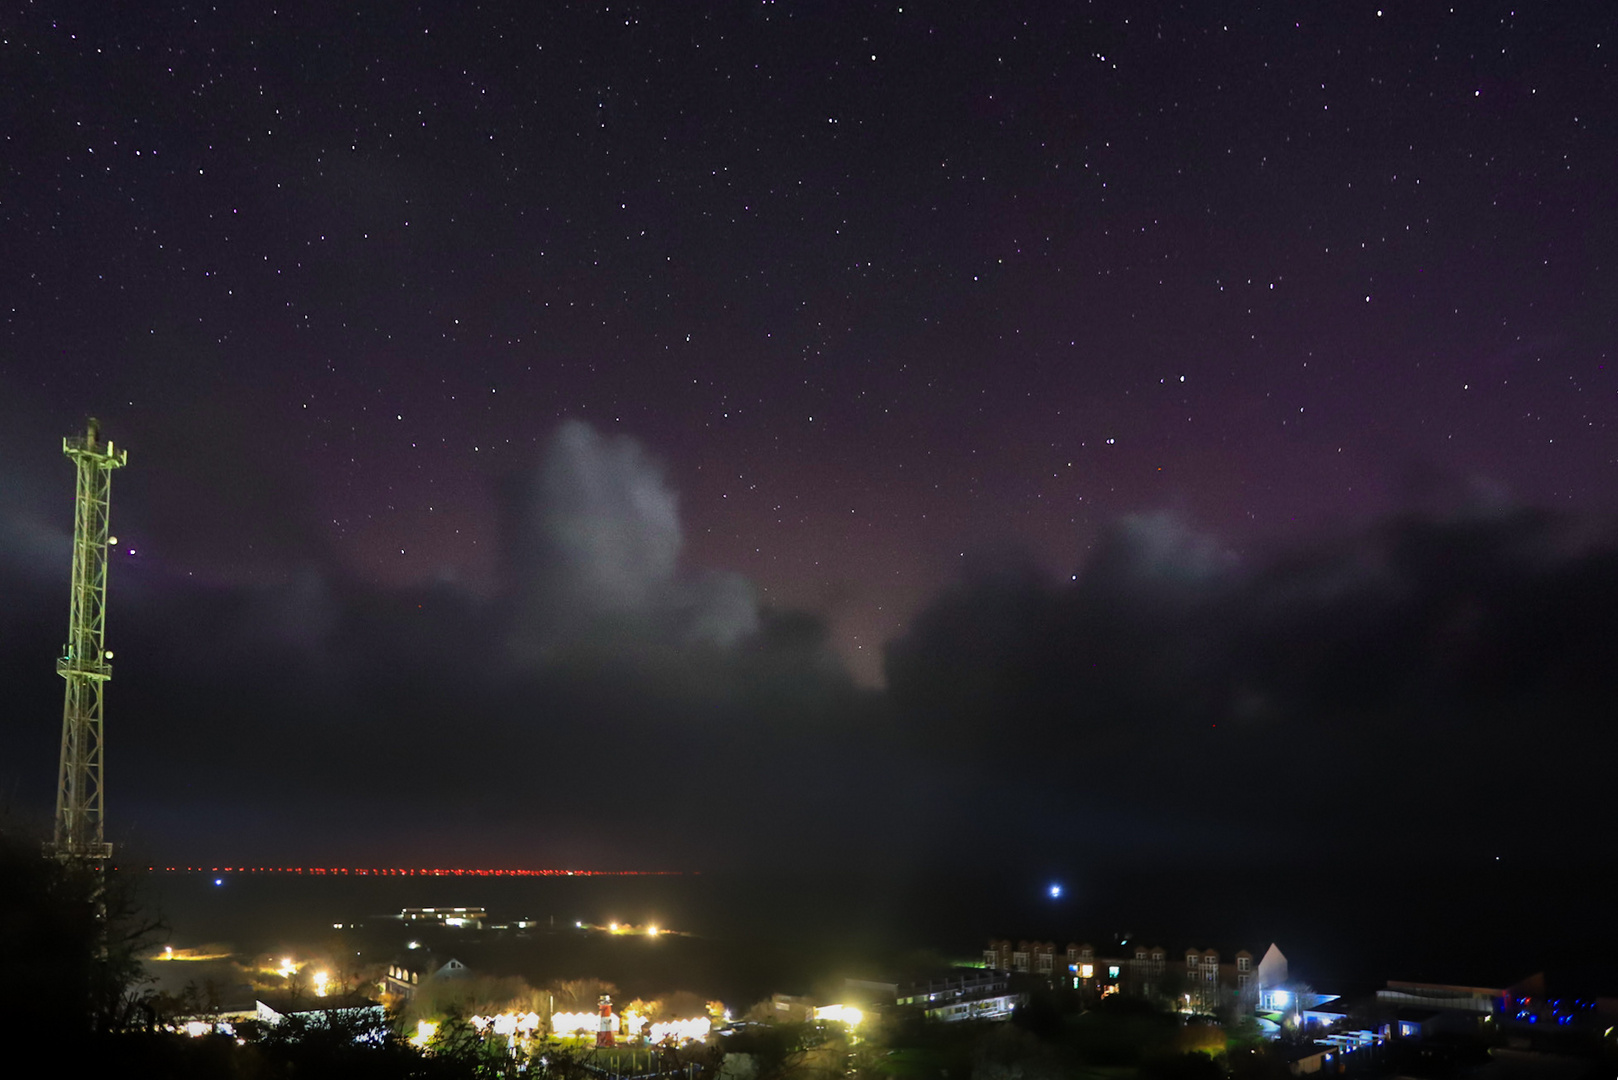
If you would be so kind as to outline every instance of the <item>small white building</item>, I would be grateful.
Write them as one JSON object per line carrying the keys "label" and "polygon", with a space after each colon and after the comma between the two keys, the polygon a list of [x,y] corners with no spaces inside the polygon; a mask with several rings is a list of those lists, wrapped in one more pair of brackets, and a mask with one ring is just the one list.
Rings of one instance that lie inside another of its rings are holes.
{"label": "small white building", "polygon": [[429,923],[451,928],[482,929],[488,918],[486,909],[479,907],[424,907],[402,909],[400,917],[401,921],[410,924]]}
{"label": "small white building", "polygon": [[275,996],[267,1000],[263,998],[257,999],[254,1018],[269,1026],[276,1026],[289,1019],[296,1019],[311,1027],[350,1027],[359,1034],[367,1035],[386,1024],[385,1010],[380,1003],[359,995],[319,998]]}

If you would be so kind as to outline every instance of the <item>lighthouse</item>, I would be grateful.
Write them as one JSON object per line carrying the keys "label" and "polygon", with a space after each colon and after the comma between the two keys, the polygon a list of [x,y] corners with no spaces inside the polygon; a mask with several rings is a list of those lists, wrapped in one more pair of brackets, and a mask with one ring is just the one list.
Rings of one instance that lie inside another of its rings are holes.
{"label": "lighthouse", "polygon": [[595,1045],[599,1048],[612,1048],[616,1045],[612,1025],[611,1000],[610,995],[602,994],[599,999],[599,1019]]}

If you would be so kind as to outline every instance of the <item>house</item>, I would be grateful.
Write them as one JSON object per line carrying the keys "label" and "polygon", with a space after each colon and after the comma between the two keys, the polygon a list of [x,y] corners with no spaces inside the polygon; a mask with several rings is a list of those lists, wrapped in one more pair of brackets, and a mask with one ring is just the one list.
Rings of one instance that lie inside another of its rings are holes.
{"label": "house", "polygon": [[381,986],[383,992],[407,1001],[413,998],[423,982],[433,979],[439,980],[465,978],[471,973],[464,963],[453,957],[441,963],[430,953],[414,951],[407,956],[399,958],[390,964]]}
{"label": "house", "polygon": [[1226,953],[1214,948],[1186,948],[1183,968],[1163,946],[1121,942],[1107,950],[1112,955],[1101,955],[1090,943],[1070,943],[1059,957],[1052,942],[1019,941],[1014,947],[1009,939],[991,940],[983,954],[985,966],[992,970],[1039,976],[1102,997],[1118,992],[1145,997],[1172,994],[1187,1011],[1208,1012],[1225,1003],[1248,1009],[1259,1005],[1263,990],[1283,985],[1287,978],[1287,959],[1273,942],[1260,956],[1244,948]]}
{"label": "house", "polygon": [[402,908],[400,918],[402,922],[413,924],[428,923],[450,928],[482,929],[488,918],[486,910],[481,907],[459,907],[447,908],[423,907],[423,908]]}
{"label": "house", "polygon": [[1207,1011],[1224,1004],[1234,1005],[1244,1010],[1256,1008],[1283,1012],[1293,1002],[1287,989],[1289,968],[1286,956],[1272,942],[1259,957],[1245,947],[1228,954],[1215,949],[1187,950],[1185,972],[1186,1002],[1198,1011]]}
{"label": "house", "polygon": [[1053,977],[1057,974],[1058,968],[1055,944],[1049,941],[1018,941],[1014,947],[1010,940],[993,940],[984,952],[985,967],[994,970]]}

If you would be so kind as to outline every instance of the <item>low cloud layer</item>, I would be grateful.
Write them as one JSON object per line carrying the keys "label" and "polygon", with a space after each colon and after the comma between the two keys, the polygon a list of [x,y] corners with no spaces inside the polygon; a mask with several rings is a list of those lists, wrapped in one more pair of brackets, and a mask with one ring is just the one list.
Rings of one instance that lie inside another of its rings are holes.
{"label": "low cloud layer", "polygon": [[[442,583],[406,589],[365,585],[314,562],[271,584],[205,583],[138,561],[116,567],[111,611],[119,671],[108,692],[109,809],[124,844],[180,858],[708,865],[817,857],[973,861],[1270,857],[1347,850],[1492,858],[1495,852],[1610,853],[1614,843],[1591,824],[1604,815],[1618,669],[1618,537],[1576,520],[1519,508],[1404,516],[1319,542],[1236,558],[1225,544],[1165,515],[1121,519],[1075,580],[1055,580],[1029,561],[977,560],[887,647],[887,691],[860,690],[840,667],[816,616],[761,607],[745,579],[683,568],[678,500],[657,462],[637,443],[574,422],[559,429],[508,514],[513,574],[493,596]],[[63,634],[62,567],[42,575],[35,546],[10,542],[0,557],[0,666],[8,701],[0,795],[49,814],[61,703],[52,652]],[[15,498],[3,516],[9,535],[41,514]]]}
{"label": "low cloud layer", "polygon": [[1322,845],[1425,846],[1435,854],[1612,849],[1589,828],[1607,797],[1606,765],[1618,746],[1609,717],[1618,689],[1618,547],[1609,535],[1595,543],[1571,521],[1527,509],[1443,518],[1407,517],[1386,521],[1355,536],[1288,551],[1243,566],[1215,554],[1218,545],[1179,534],[1165,522],[1123,521],[1075,583],[1056,583],[1023,566],[980,571],[938,598],[889,649],[887,670],[894,712],[916,751],[946,767],[977,768],[991,785],[1032,785],[1077,816],[1135,808],[1143,819],[1179,821],[1186,835],[1222,834],[1227,844],[1305,850]]}
{"label": "low cloud layer", "polygon": [[[677,498],[657,463],[637,442],[569,422],[556,431],[521,498],[511,506],[515,572],[497,595],[485,596],[448,583],[393,589],[357,582],[330,567],[303,566],[273,584],[202,582],[147,563],[119,565],[111,578],[111,638],[120,658],[108,695],[109,815],[132,848],[179,858],[418,861],[687,866],[712,863],[716,837],[788,788],[796,794],[771,812],[777,827],[808,832],[812,822],[854,824],[859,809],[844,802],[843,786],[872,787],[867,771],[881,761],[873,696],[856,688],[836,660],[823,625],[810,614],[761,610],[750,583],[739,576],[682,569]],[[36,574],[31,552],[13,547],[0,558],[0,672],[11,694],[0,795],[48,813],[62,705],[51,650],[62,635],[65,546],[55,574]]]}

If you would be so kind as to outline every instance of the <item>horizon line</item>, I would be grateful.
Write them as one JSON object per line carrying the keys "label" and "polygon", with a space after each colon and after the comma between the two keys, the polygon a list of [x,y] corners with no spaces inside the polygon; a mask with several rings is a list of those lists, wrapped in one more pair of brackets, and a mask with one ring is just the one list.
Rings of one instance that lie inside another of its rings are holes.
{"label": "horizon line", "polygon": [[[671,876],[698,875],[700,871],[674,870],[596,869],[410,867],[314,867],[272,866],[165,866],[147,865],[144,870],[151,873],[258,874],[288,874],[292,875],[401,877],[408,876],[509,876],[516,877],[615,876]],[[115,865],[111,869],[125,869]]]}

